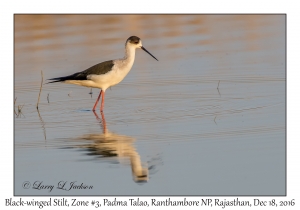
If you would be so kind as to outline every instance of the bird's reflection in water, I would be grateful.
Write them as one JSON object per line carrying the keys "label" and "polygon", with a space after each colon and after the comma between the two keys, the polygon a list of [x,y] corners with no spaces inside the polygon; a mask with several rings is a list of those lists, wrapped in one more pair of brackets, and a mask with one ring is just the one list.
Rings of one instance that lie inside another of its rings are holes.
{"label": "bird's reflection in water", "polygon": [[89,155],[94,155],[99,156],[102,158],[109,158],[113,157],[118,158],[122,163],[124,159],[125,160],[129,160],[132,170],[133,177],[135,182],[148,182],[148,168],[143,165],[141,161],[140,156],[136,150],[133,143],[134,143],[135,139],[131,137],[117,134],[108,131],[106,124],[105,118],[103,112],[101,112],[101,120],[95,111],[93,112],[97,119],[101,124],[103,132],[98,134],[89,134],[82,137],[82,139],[88,140],[92,140],[93,143],[86,145],[79,146],[89,150]]}

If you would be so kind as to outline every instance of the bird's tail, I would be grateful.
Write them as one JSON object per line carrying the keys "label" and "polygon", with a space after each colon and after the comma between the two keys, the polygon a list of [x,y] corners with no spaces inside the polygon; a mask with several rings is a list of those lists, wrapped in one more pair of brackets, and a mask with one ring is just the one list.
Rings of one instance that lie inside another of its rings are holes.
{"label": "bird's tail", "polygon": [[57,81],[53,81],[45,83],[46,84],[52,83],[61,82],[60,80],[55,80]]}
{"label": "bird's tail", "polygon": [[51,81],[45,84],[53,83],[60,82],[61,82],[71,79],[71,76],[66,76],[64,77],[60,77],[48,79],[49,80],[54,80],[52,81]]}

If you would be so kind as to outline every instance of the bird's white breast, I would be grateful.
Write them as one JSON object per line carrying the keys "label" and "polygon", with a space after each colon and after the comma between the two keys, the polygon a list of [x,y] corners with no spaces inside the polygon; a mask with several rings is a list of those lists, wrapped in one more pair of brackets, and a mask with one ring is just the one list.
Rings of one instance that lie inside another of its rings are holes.
{"label": "bird's white breast", "polygon": [[133,63],[133,61],[130,62],[130,60],[123,60],[119,59],[121,60],[116,60],[114,61],[114,65],[111,71],[110,71],[105,74],[100,75],[92,74],[87,76],[87,79],[93,82],[94,83],[93,86],[99,88],[101,88],[104,92],[108,87],[113,86],[121,82],[129,72],[131,70]]}

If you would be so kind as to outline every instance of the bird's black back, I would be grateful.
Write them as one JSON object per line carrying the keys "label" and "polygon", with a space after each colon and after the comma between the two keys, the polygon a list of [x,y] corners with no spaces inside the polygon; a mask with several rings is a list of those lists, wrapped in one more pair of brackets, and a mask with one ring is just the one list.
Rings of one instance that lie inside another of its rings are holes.
{"label": "bird's black back", "polygon": [[112,60],[109,60],[95,65],[81,72],[78,72],[74,74],[68,76],[62,77],[52,78],[48,80],[56,80],[48,83],[51,83],[60,82],[68,80],[87,80],[87,76],[92,74],[101,75],[105,74],[110,71],[111,71],[114,65]]}

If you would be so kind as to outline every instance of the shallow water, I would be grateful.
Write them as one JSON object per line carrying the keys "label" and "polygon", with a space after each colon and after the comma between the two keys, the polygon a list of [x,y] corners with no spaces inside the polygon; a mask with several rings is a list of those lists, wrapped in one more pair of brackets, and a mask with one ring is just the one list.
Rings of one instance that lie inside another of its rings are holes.
{"label": "shallow water", "polygon": [[[286,195],[286,159],[285,89],[286,85],[285,16],[280,15],[15,15],[15,143],[15,156],[14,160],[15,174],[15,195]],[[158,58],[158,62],[141,50],[137,50],[135,63],[131,71],[121,83],[106,91],[104,116],[98,110],[94,114],[91,110],[100,90],[82,87],[68,84],[43,84],[38,113],[36,107],[41,81],[41,70],[45,79],[67,75],[83,70],[102,61],[123,57],[125,40],[132,34],[142,38],[144,47]],[[73,180],[78,185],[94,186],[92,189],[79,189],[63,190],[56,187],[67,188]],[[33,189],[54,185],[54,189]]]}

